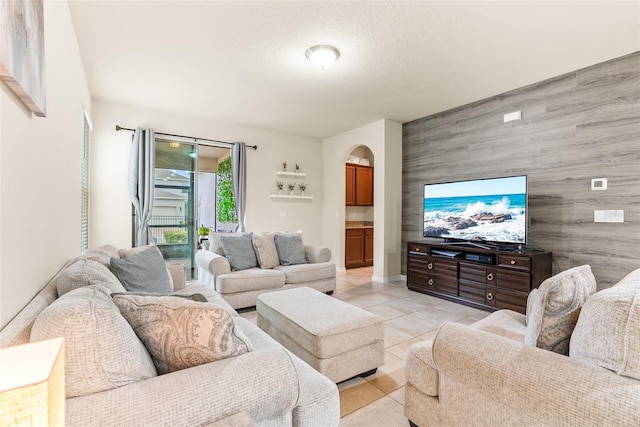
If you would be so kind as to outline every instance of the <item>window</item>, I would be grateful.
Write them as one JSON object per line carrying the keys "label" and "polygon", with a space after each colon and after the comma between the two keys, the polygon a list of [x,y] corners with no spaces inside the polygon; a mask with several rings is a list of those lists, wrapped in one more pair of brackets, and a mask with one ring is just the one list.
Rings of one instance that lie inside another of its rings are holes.
{"label": "window", "polygon": [[83,143],[82,156],[81,175],[82,181],[81,188],[81,251],[87,250],[89,245],[89,160],[90,138],[90,132],[92,128],[90,120],[86,111],[83,111]]}

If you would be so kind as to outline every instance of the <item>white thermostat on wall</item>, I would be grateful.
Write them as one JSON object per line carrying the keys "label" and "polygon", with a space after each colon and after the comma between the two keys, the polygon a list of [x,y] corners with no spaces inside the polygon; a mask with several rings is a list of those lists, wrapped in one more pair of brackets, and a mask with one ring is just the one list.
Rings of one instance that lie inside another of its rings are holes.
{"label": "white thermostat on wall", "polygon": [[591,190],[606,190],[607,188],[607,179],[605,178],[595,178],[591,180]]}

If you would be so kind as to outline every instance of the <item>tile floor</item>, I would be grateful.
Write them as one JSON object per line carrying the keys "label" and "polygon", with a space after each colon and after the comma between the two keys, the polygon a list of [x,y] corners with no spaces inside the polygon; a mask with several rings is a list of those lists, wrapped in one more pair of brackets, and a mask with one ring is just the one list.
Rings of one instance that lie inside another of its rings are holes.
{"label": "tile floor", "polygon": [[[439,325],[447,320],[467,324],[472,323],[485,317],[490,313],[408,290],[404,281],[400,281],[384,284],[371,281],[372,268],[352,269],[337,273],[337,286],[333,296],[376,314],[385,319],[385,364],[377,369],[376,373],[367,377],[348,380],[338,384],[341,408],[341,427],[354,426],[382,426],[389,427],[400,426],[405,427],[409,424],[403,412],[405,378],[403,368],[406,351],[415,342],[432,339]],[[240,313],[244,317],[255,322],[257,313],[253,310]]]}

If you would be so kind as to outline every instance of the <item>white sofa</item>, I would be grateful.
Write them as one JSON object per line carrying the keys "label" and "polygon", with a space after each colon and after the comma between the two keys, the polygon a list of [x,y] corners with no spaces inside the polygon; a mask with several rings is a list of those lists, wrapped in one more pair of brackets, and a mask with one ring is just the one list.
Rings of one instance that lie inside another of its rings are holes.
{"label": "white sofa", "polygon": [[[336,385],[287,350],[252,323],[241,317],[208,285],[200,283],[185,285],[183,267],[170,267],[176,294],[203,294],[207,300],[225,308],[233,317],[236,324],[252,344],[254,350],[240,355],[118,386],[103,391],[66,398],[66,426],[115,426],[119,425],[136,426],[161,425],[176,426],[229,425],[289,426],[337,426],[339,422],[339,397]],[[94,260],[106,266],[110,256],[118,256],[114,247],[104,247],[84,254],[68,263],[35,297],[23,310],[0,331],[0,348],[28,343],[35,323],[41,313],[57,301],[67,298],[68,293],[58,298],[61,273],[81,259]],[[110,346],[108,342],[95,343],[85,330],[66,330],[65,335],[65,370],[83,368],[77,362],[90,353],[102,357],[97,346]],[[100,284],[95,274],[87,280],[85,289],[91,289]],[[105,373],[87,372],[88,381]],[[101,363],[117,363],[120,367],[128,361],[109,360]],[[67,397],[69,394],[71,377],[66,373]],[[109,325],[97,318],[96,325],[104,327]]]}
{"label": "white sofa", "polygon": [[500,310],[469,326],[446,322],[438,331],[433,340],[413,344],[406,357],[405,415],[414,426],[506,425],[513,426],[541,425],[584,426],[640,426],[640,268],[625,277],[613,288],[602,290],[588,297],[577,314],[577,324],[570,334],[569,355],[563,355],[525,343],[527,335],[527,317],[511,310]]}
{"label": "white sofa", "polygon": [[[212,246],[198,251],[195,256],[199,281],[210,284],[233,308],[238,309],[255,306],[258,295],[268,292],[299,287],[310,287],[319,291],[330,294],[336,289],[336,271],[335,264],[330,262],[331,252],[328,248],[309,245],[304,245],[306,263],[293,265],[276,265],[271,268],[264,268],[256,267],[237,271],[233,271],[229,262],[218,246],[217,254]],[[214,238],[210,236],[209,243],[214,242]]]}

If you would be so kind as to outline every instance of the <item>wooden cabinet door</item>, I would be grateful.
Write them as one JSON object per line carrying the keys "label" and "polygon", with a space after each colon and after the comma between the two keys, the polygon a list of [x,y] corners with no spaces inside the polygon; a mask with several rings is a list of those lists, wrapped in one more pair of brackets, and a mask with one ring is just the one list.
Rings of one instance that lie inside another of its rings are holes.
{"label": "wooden cabinet door", "polygon": [[355,205],[360,206],[373,206],[373,168],[362,166],[355,167]]}
{"label": "wooden cabinet door", "polygon": [[373,265],[374,243],[374,232],[373,228],[369,228],[364,230],[364,263],[368,266]]}
{"label": "wooden cabinet door", "polygon": [[355,166],[346,165],[346,171],[345,181],[346,183],[345,194],[346,206],[354,206],[356,203],[355,195],[356,187],[356,170]]}
{"label": "wooden cabinet door", "polygon": [[363,265],[364,255],[364,233],[362,229],[346,229],[345,256],[345,268],[360,267]]}

